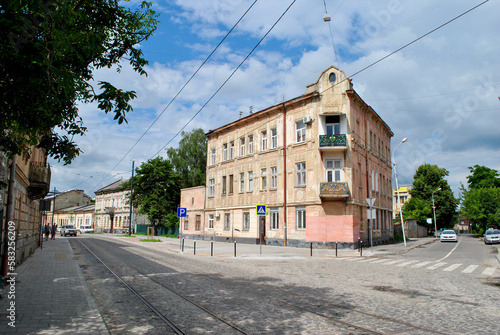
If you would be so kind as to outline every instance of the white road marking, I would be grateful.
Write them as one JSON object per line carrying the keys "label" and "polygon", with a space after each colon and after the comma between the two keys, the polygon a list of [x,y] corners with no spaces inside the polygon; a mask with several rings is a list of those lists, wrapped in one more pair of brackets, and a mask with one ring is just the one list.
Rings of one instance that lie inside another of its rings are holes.
{"label": "white road marking", "polygon": [[441,262],[439,263],[438,263],[434,265],[427,268],[427,269],[432,270],[434,270],[447,264],[446,262]]}
{"label": "white road marking", "polygon": [[480,266],[478,265],[471,265],[469,266],[461,272],[464,273],[471,273],[478,267]]}
{"label": "white road marking", "polygon": [[461,266],[463,265],[461,264],[458,263],[454,264],[442,270],[445,271],[450,272],[456,269]]}
{"label": "white road marking", "polygon": [[423,262],[413,265],[412,268],[418,268],[422,267],[431,263],[434,263],[431,261],[423,261]]}
{"label": "white road marking", "polygon": [[414,263],[418,262],[418,260],[410,260],[412,261],[407,261],[403,263],[396,265],[398,267],[403,267],[408,265]]}
{"label": "white road marking", "polygon": [[488,276],[492,276],[494,273],[496,269],[495,267],[489,267],[485,269],[482,273],[482,275]]}
{"label": "white road marking", "polygon": [[440,262],[442,261],[449,257],[456,249],[460,243],[462,239],[462,237],[460,237],[457,242],[455,246],[446,256],[436,262]]}

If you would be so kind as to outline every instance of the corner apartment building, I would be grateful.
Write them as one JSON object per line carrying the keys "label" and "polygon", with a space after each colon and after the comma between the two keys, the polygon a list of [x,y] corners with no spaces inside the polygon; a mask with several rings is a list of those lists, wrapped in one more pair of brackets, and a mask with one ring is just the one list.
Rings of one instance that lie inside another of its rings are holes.
{"label": "corner apartment building", "polygon": [[[207,133],[207,157],[206,190],[190,189],[181,191],[181,207],[186,207],[188,216],[181,225],[183,237],[201,238],[295,246],[306,246],[312,243],[328,246],[336,242],[343,247],[354,247],[359,239],[368,241],[370,232],[367,217],[367,198],[374,198],[373,243],[381,243],[393,238],[390,140],[393,134],[390,128],[372,108],[366,104],[353,89],[351,80],[340,70],[332,66],[323,71],[315,83],[308,85],[304,95],[267,108],[211,131]],[[258,216],[255,209],[259,203],[268,206],[266,215]],[[203,211],[199,206],[191,207],[204,196]]]}

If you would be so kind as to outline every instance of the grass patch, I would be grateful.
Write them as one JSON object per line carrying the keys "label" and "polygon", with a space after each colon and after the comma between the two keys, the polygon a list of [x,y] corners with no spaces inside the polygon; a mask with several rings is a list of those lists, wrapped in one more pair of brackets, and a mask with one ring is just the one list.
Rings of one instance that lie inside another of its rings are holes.
{"label": "grass patch", "polygon": [[124,235],[116,235],[119,237],[136,237],[132,235],[122,234]]}
{"label": "grass patch", "polygon": [[134,235],[142,235],[146,236],[148,234],[144,233],[134,233]]}
{"label": "grass patch", "polygon": [[158,239],[142,239],[139,241],[144,242],[162,242],[162,240]]}
{"label": "grass patch", "polygon": [[87,232],[84,234],[104,234],[101,232]]}

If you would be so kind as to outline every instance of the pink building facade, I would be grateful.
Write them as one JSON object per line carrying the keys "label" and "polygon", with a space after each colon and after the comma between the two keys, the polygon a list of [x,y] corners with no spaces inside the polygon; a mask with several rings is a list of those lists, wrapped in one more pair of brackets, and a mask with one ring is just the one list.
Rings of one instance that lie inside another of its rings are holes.
{"label": "pink building facade", "polygon": [[[207,133],[207,160],[206,187],[181,190],[181,206],[188,209],[187,226],[181,221],[183,237],[278,245],[307,246],[311,243],[327,247],[339,242],[341,247],[355,247],[359,240],[367,241],[371,237],[375,244],[393,239],[390,140],[393,134],[389,127],[372,108],[365,103],[353,89],[351,82],[342,71],[332,66],[321,73],[317,81],[307,87],[304,95],[264,109]],[[367,198],[376,198],[373,206],[374,220],[367,220]],[[257,213],[257,205],[266,205],[265,213]]]}

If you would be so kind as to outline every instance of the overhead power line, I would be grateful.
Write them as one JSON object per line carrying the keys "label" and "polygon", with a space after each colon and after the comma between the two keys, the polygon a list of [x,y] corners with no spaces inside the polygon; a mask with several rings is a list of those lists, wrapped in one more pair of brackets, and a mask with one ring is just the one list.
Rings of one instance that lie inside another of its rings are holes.
{"label": "overhead power line", "polygon": [[237,71],[246,61],[253,53],[257,48],[273,29],[288,11],[297,0],[294,0],[266,33],[259,41],[255,46],[242,61],[219,87],[216,91],[204,104],[193,116],[167,143],[158,151],[150,158],[152,158],[156,156],[176,138],[194,119],[208,104],[218,93],[232,77]]}
{"label": "overhead power line", "polygon": [[191,76],[188,80],[171,100],[167,105],[157,117],[134,144],[127,152],[110,171],[105,176],[94,188],[106,179],[106,178],[125,158],[129,154],[148,132],[181,93],[201,69],[218,49],[227,38],[233,31],[236,27],[242,20],[256,3],[259,0],[255,0],[248,8],[245,12],[227,33],[224,37],[206,58],[203,62]]}

